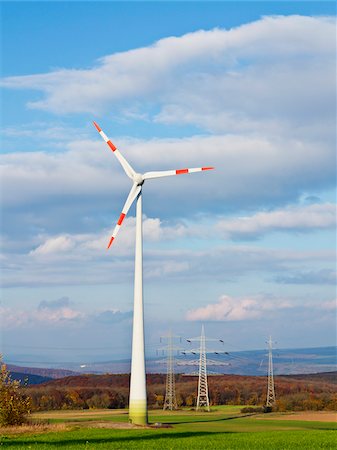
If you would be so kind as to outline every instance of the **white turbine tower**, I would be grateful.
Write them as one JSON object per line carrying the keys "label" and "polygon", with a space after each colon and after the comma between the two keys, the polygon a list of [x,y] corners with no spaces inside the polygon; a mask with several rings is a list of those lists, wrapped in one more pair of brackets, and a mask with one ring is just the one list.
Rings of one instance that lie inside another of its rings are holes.
{"label": "white turbine tower", "polygon": [[213,167],[207,167],[175,170],[147,172],[143,174],[137,173],[126,160],[97,124],[94,122],[96,129],[115,155],[123,168],[126,174],[132,181],[132,186],[108,245],[108,249],[113,242],[133,202],[137,199],[136,206],[136,232],[135,255],[134,305],[132,347],[131,372],[129,403],[129,421],[135,424],[144,425],[148,422],[147,411],[146,379],[145,366],[144,335],[143,293],[142,277],[143,272],[142,265],[142,186],[146,180],[156,178],[203,171],[213,169]]}

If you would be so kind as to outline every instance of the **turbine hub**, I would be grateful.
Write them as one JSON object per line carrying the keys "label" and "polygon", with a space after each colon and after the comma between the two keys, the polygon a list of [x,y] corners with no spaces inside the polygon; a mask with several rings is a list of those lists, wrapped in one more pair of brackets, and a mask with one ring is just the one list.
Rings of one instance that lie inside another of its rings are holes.
{"label": "turbine hub", "polygon": [[133,177],[133,181],[139,185],[139,186],[143,184],[144,182],[143,176],[139,173],[136,173]]}

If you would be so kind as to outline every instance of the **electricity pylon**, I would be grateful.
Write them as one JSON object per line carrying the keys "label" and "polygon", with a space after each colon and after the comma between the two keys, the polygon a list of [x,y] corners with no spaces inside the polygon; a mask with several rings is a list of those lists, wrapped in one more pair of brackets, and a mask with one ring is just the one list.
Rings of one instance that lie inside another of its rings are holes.
{"label": "electricity pylon", "polygon": [[228,363],[210,360],[207,361],[206,353],[224,354],[228,354],[227,352],[211,351],[206,352],[206,341],[214,341],[224,343],[222,339],[213,339],[205,338],[204,325],[202,325],[201,336],[195,338],[187,339],[188,342],[196,341],[200,343],[199,349],[181,352],[184,354],[192,353],[194,355],[199,353],[199,360],[190,361],[185,364],[183,363],[177,364],[182,365],[199,365],[198,380],[198,390],[196,410],[203,408],[210,412],[209,401],[208,389],[207,372],[207,365],[214,365],[218,366],[223,365],[228,365]]}
{"label": "electricity pylon", "polygon": [[164,403],[163,410],[167,409],[171,411],[177,409],[177,405],[175,389],[175,379],[174,368],[173,345],[173,337],[171,332],[167,338],[168,342],[167,347],[167,366],[166,387],[166,391]]}
{"label": "electricity pylon", "polygon": [[207,374],[207,370],[206,349],[205,340],[204,325],[202,325],[200,340],[200,346],[199,369],[198,391],[196,411],[203,407],[210,411],[209,402],[208,389]]}
{"label": "electricity pylon", "polygon": [[167,356],[167,365],[166,388],[165,399],[164,401],[163,410],[173,410],[177,409],[177,403],[175,389],[175,377],[174,368],[175,366],[174,351],[180,351],[181,347],[174,345],[174,339],[180,339],[181,343],[181,336],[174,336],[171,331],[167,336],[163,336],[159,339],[162,343],[162,339],[167,339],[167,344],[166,348]]}
{"label": "electricity pylon", "polygon": [[273,344],[271,336],[270,335],[268,342],[267,341],[268,347],[268,386],[266,404],[267,407],[272,407],[275,402],[275,391],[274,386],[273,367],[272,348],[272,344]]}

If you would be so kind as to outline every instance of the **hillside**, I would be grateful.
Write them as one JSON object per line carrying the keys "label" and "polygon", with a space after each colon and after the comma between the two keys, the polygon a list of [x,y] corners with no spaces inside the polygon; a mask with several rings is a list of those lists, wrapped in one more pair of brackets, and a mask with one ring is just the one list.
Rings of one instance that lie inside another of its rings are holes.
{"label": "hillside", "polygon": [[[48,387],[89,387],[93,388],[100,387],[129,387],[129,374],[110,374],[98,375],[86,374],[84,375],[68,376],[63,378],[55,379],[44,383],[43,386]],[[309,382],[313,382],[318,385],[329,384],[337,384],[337,371],[331,372],[297,375],[282,375],[275,377],[275,380],[291,384],[298,381]],[[266,377],[262,377],[237,375],[216,375],[208,378],[210,384],[216,383],[220,380],[224,380],[230,382],[234,381],[241,383],[253,380],[264,383]],[[147,374],[147,382],[148,386],[160,385],[165,383],[166,378],[166,374]],[[176,383],[179,384],[189,383],[193,380],[197,380],[197,377],[188,375],[176,374]]]}
{"label": "hillside", "polygon": [[[82,375],[53,380],[39,385],[26,387],[27,392],[33,397],[33,405],[36,410],[57,409],[95,408],[122,408],[127,406],[129,389],[129,374],[119,375],[106,374],[104,375]],[[316,374],[291,377],[285,376],[275,377],[275,386],[278,409],[283,410],[304,409],[321,410],[325,409],[332,410],[337,409],[336,383],[330,381],[337,373],[333,372],[321,375],[318,380]],[[208,377],[210,401],[212,405],[231,404],[254,405],[263,405],[265,401],[267,384],[266,377],[227,375],[217,375]],[[194,406],[196,397],[198,378],[193,376],[186,376],[178,374],[176,378],[176,393],[178,405],[183,406]],[[165,394],[165,386],[166,376],[162,374],[147,374],[148,404],[153,407],[162,407]]]}
{"label": "hillside", "polygon": [[13,374],[13,373],[29,375],[35,375],[48,378],[49,379],[55,379],[75,375],[78,373],[70,370],[60,369],[39,368],[35,367],[27,367],[19,366],[11,364],[6,364],[8,370]]}
{"label": "hillside", "polygon": [[18,380],[23,384],[30,385],[34,385],[44,383],[49,381],[53,379],[51,378],[38,375],[34,375],[22,372],[10,372],[10,373],[12,380]]}
{"label": "hillside", "polygon": [[324,372],[311,374],[293,375],[287,375],[281,376],[287,379],[299,380],[306,381],[322,381],[334,384],[337,384],[337,371],[332,371],[334,372]]}

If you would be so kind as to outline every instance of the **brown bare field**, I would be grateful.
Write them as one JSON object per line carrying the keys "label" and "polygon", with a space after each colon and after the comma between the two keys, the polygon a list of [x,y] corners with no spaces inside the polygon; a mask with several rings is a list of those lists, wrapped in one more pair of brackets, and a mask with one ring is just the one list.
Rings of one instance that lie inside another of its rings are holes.
{"label": "brown bare field", "polygon": [[[117,422],[97,421],[87,421],[89,422],[85,422],[81,423],[81,427],[90,428],[94,428],[115,429],[149,429],[154,428],[150,426],[138,425],[137,425],[126,422],[125,423],[121,422]],[[75,423],[70,422],[69,425],[73,424],[78,425],[78,423],[74,422]]]}
{"label": "brown bare field", "polygon": [[18,426],[0,427],[0,437],[8,434],[13,435],[19,434],[34,433],[34,434],[38,433],[53,432],[64,431],[68,428],[66,424],[61,423],[59,424],[29,424]]}
{"label": "brown bare field", "polygon": [[61,411],[57,410],[34,413],[31,416],[32,419],[55,419],[53,418],[62,419],[69,419],[69,418],[73,419],[94,418],[98,416],[104,416],[123,415],[121,414],[127,415],[129,410],[122,409],[118,409],[114,410],[110,409],[99,409],[97,410],[80,410],[82,411],[74,410],[69,410]]}
{"label": "brown bare field", "polygon": [[266,417],[266,415],[258,418],[269,419],[273,419],[277,418],[277,420],[283,420],[306,421],[330,422],[337,422],[337,412],[316,411],[318,412],[306,411],[303,412],[296,412],[285,414],[279,414],[276,416]]}

